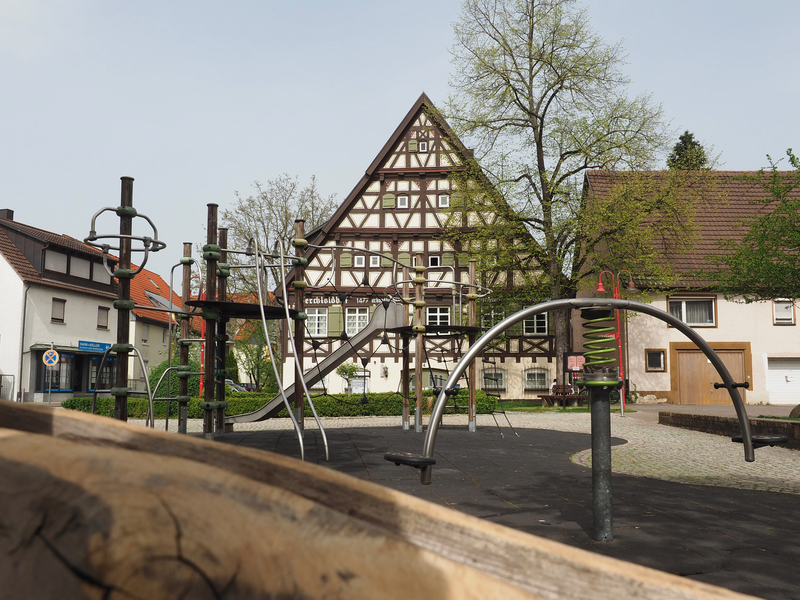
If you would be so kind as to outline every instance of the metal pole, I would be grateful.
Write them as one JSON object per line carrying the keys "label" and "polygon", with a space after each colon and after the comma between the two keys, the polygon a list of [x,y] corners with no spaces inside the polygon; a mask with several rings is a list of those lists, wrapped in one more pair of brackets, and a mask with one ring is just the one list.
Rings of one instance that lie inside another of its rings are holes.
{"label": "metal pole", "polygon": [[424,273],[425,268],[423,263],[424,259],[422,254],[417,254],[415,262],[415,328],[416,332],[415,359],[415,380],[416,396],[415,419],[415,433],[422,433],[422,384],[423,380],[422,373],[422,361],[424,354],[424,305],[425,307],[423,287],[425,279]]}
{"label": "metal pole", "polygon": [[[301,430],[304,430],[304,395],[301,381],[304,376],[304,362],[303,358],[304,348],[305,321],[297,320],[294,325],[294,333],[296,353],[295,360],[295,391],[294,402],[295,416]],[[295,307],[298,312],[304,314],[304,305],[305,283],[303,261],[299,260],[295,267],[295,278],[292,284],[295,296]],[[304,225],[304,220],[298,218],[295,222],[295,240],[305,240]],[[295,256],[299,259],[303,258],[306,247],[298,243],[295,247]]]}
{"label": "metal pole", "polygon": [[[191,285],[191,261],[192,245],[189,241],[184,243],[182,266],[182,306],[185,311],[187,308],[187,303],[190,299]],[[188,377],[181,376],[179,380],[179,395],[182,399],[178,403],[178,432],[183,434],[187,433],[188,403]],[[181,341],[190,338],[190,320],[188,316],[182,314],[181,319]],[[186,368],[189,364],[189,346],[187,342],[181,342],[180,347],[180,365]]]}
{"label": "metal pole", "polygon": [[592,471],[593,540],[604,542],[613,541],[612,490],[611,471],[610,392],[615,386],[588,386],[591,406]]}
{"label": "metal pole", "polygon": [[115,397],[114,417],[118,420],[127,421],[128,413],[127,405],[128,377],[128,365],[130,338],[130,319],[131,291],[131,265],[132,243],[130,237],[132,233],[133,207],[133,178],[122,176],[121,181],[121,202],[118,212],[120,220],[120,252],[118,268],[118,298],[117,309],[118,313],[117,330],[116,373],[114,393]]}
{"label": "metal pole", "polygon": [[[410,380],[409,376],[410,364],[409,350],[410,338],[407,334],[402,334],[403,375],[402,384],[403,405],[402,424],[403,430],[410,430]],[[411,303],[411,299],[409,295],[409,268],[404,266],[403,273],[402,296],[404,303]],[[409,315],[408,306],[404,304],[403,310],[402,327],[409,327]]]}
{"label": "metal pole", "polygon": [[[472,432],[476,432],[476,399],[477,377],[477,366],[474,360],[469,364],[468,371],[469,384],[468,397],[468,431]],[[477,289],[475,286],[468,295],[468,325],[474,328],[477,324],[477,309],[476,305],[477,295]],[[469,260],[469,281],[471,285],[476,286],[476,260]],[[472,347],[476,340],[476,336],[473,332],[468,335],[469,346]]]}
{"label": "metal pole", "polygon": [[[211,311],[205,308],[203,315],[205,326],[205,333],[204,342],[205,352],[203,370],[203,400],[207,403],[213,402],[215,389],[215,369],[216,365],[215,354],[215,322],[219,317]],[[206,299],[211,300],[216,300],[216,270],[219,256],[217,242],[217,204],[208,203],[207,230],[207,243],[204,249],[204,257],[206,261]],[[214,439],[214,410],[208,406],[204,411],[204,436],[208,439]]]}
{"label": "metal pole", "polygon": [[[216,343],[217,349],[216,355],[217,371],[220,375],[217,379],[216,384],[217,391],[216,398],[220,403],[215,411],[214,436],[218,437],[224,434],[225,424],[225,411],[226,385],[227,363],[226,359],[227,349],[227,319],[220,315],[217,321]],[[217,278],[218,282],[217,293],[217,300],[223,303],[226,299],[227,289],[227,277],[221,270],[219,266],[227,262],[227,228],[219,228],[220,261],[219,261]]]}

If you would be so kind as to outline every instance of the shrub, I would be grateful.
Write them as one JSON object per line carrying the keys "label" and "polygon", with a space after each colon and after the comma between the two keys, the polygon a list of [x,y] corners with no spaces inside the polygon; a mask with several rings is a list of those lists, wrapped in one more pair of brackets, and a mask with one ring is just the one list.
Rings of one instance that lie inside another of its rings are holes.
{"label": "shrub", "polygon": [[[149,381],[155,397],[174,397],[179,395],[179,385],[180,379],[175,371],[165,377],[160,387],[157,391],[155,387],[162,375],[166,370],[168,365],[168,361],[164,361],[153,369],[149,376]],[[191,376],[188,380],[188,396],[195,397],[199,396],[199,390],[200,376]],[[202,372],[201,365],[197,362],[190,359],[189,366],[192,372]],[[180,357],[173,357],[170,365],[174,367],[180,365]],[[167,382],[169,378],[171,384],[168,393]]]}
{"label": "shrub", "polygon": [[[343,394],[313,396],[314,405],[320,417],[361,416],[398,416],[402,414],[402,396],[394,391],[384,393],[371,393],[360,396],[348,396]],[[225,411],[227,415],[243,414],[257,410],[275,397],[273,393],[232,392],[226,395],[229,404]],[[145,419],[148,409],[148,402],[146,398],[136,397],[128,397],[128,419]],[[478,414],[488,414],[497,407],[497,399],[480,390],[476,391],[476,409]],[[91,398],[72,398],[62,402],[62,407],[83,412],[91,412]],[[115,402],[113,398],[97,398],[96,414],[112,416]],[[203,411],[200,407],[201,399],[194,397],[188,403],[188,418],[203,418]],[[156,419],[164,419],[166,412],[166,401],[155,401],[154,406]],[[462,389],[456,397],[459,406],[465,406],[467,401],[467,391]],[[177,418],[178,403],[173,400],[170,404],[170,418]],[[462,412],[452,409],[452,397],[448,403],[451,408],[446,409],[445,413]],[[307,416],[312,414],[306,400],[304,409]],[[277,416],[289,417],[284,408]],[[413,396],[410,400],[412,414],[415,400]]]}

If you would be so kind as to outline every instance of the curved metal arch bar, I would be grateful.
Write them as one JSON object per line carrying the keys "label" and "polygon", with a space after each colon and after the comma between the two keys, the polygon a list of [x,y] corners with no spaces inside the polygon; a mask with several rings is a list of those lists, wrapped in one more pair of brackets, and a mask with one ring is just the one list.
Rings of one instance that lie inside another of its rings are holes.
{"label": "curved metal arch bar", "polygon": [[[508,317],[490,329],[464,355],[454,368],[438,396],[432,412],[423,447],[423,456],[432,458],[437,434],[447,399],[446,390],[454,387],[469,365],[489,343],[509,328],[523,320],[538,314],[561,309],[606,308],[620,310],[632,310],[653,316],[676,328],[698,346],[707,357],[720,375],[736,409],[743,440],[745,462],[754,462],[754,452],[749,423],[744,403],[727,368],[708,343],[691,328],[671,314],[647,304],[633,301],[610,299],[587,299],[554,300],[535,305],[521,310]],[[431,480],[431,466],[426,466],[421,469],[420,477],[422,484],[429,484]]]}

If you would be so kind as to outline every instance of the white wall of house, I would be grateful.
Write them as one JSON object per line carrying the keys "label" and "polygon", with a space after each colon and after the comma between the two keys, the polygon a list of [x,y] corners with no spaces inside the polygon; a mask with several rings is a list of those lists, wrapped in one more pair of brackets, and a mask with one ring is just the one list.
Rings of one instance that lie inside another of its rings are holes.
{"label": "white wall of house", "polygon": [[0,288],[3,298],[3,316],[0,320],[0,376],[2,376],[0,395],[3,399],[14,399],[19,389],[20,343],[21,327],[23,308],[24,286],[23,282],[2,255],[0,255]]}
{"label": "white wall of house", "polygon": [[[750,389],[746,391],[746,399],[749,404],[762,404],[770,402],[770,385],[768,381],[768,365],[771,358],[800,358],[800,330],[795,316],[794,323],[776,322],[773,301],[746,304],[742,302],[726,301],[721,294],[694,294],[698,298],[715,298],[716,305],[715,324],[711,327],[694,327],[695,331],[709,343],[749,348],[748,365]],[[628,354],[630,379],[639,390],[667,396],[674,385],[673,372],[677,365],[671,364],[675,356],[670,352],[671,344],[688,342],[687,338],[677,330],[650,316],[638,314],[628,320]],[[647,372],[645,365],[645,352],[660,349],[665,351],[666,370],[662,372]],[[652,301],[653,306],[668,311],[667,297],[661,295]],[[800,392],[800,370],[797,383]],[[777,391],[773,382],[773,392]]]}
{"label": "white wall of house", "polygon": [[[35,384],[34,377],[39,364],[32,364],[31,360],[32,354],[30,348],[37,345],[55,345],[62,351],[66,348],[73,348],[79,352],[79,342],[93,342],[101,344],[113,344],[116,340],[116,311],[111,300],[63,289],[32,285],[28,292],[25,315],[23,351],[23,372],[21,388],[27,399],[45,400],[43,396],[34,398],[26,396],[34,390]],[[63,323],[53,322],[53,298],[65,301]],[[108,329],[98,328],[98,310],[100,306],[109,308]],[[55,401],[73,395],[52,393],[51,397]]]}
{"label": "white wall of house", "polygon": [[153,369],[168,358],[168,327],[138,319],[132,312],[129,333],[129,343],[135,345],[140,351],[148,374],[143,374],[140,362],[132,352],[129,357],[128,377],[131,387],[140,390],[146,390],[145,379]]}

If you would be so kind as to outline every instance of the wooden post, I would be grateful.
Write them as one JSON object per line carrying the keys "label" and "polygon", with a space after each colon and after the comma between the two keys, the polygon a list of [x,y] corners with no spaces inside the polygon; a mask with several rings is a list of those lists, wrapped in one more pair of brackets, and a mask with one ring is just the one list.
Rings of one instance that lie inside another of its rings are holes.
{"label": "wooden post", "polygon": [[[409,375],[410,367],[410,358],[409,354],[410,336],[404,332],[402,335],[402,358],[403,362],[402,373],[402,388],[403,404],[402,427],[405,430],[410,429],[410,379]],[[402,276],[403,281],[402,286],[403,314],[402,327],[407,328],[410,324],[408,305],[411,301],[409,294],[409,268],[404,265]]]}
{"label": "wooden post", "polygon": [[[468,407],[468,430],[472,432],[476,431],[476,390],[478,386],[477,377],[477,368],[476,363],[474,360],[469,364],[468,371],[469,386]],[[468,295],[468,326],[473,327],[477,327],[477,309],[476,305],[477,295],[477,287],[472,287],[471,291]],[[469,282],[471,286],[476,286],[476,260],[469,260]],[[470,348],[476,343],[476,337],[475,333],[470,333],[468,337],[469,346]]]}
{"label": "wooden post", "polygon": [[[304,362],[303,358],[304,346],[305,320],[297,319],[294,325],[294,337],[296,350],[295,361],[295,390],[294,401],[295,415],[301,430],[304,430],[304,395],[301,381],[304,375]],[[295,268],[295,277],[292,283],[295,295],[295,308],[300,314],[305,314],[304,305],[305,283],[303,261],[299,261]],[[305,240],[304,225],[304,220],[298,218],[295,222],[295,240]],[[300,243],[295,243],[295,257],[303,259],[306,246]]]}
{"label": "wooden post", "polygon": [[[215,410],[214,436],[218,437],[224,434],[225,422],[225,411],[226,385],[225,381],[227,373],[227,319],[220,315],[217,321],[216,345],[217,349],[216,355],[217,367],[216,372],[220,374],[216,382],[217,393],[215,398],[221,403]],[[223,302],[227,299],[227,275],[218,268],[227,263],[227,228],[219,228],[220,259],[216,276],[218,284],[216,300]]]}
{"label": "wooden post", "polygon": [[[191,265],[192,243],[186,241],[183,245],[182,276],[182,306],[185,311],[191,296]],[[188,413],[187,409],[188,389],[188,377],[181,376],[179,380],[178,425],[178,433],[187,433],[187,423]],[[186,368],[189,364],[189,342],[180,342],[180,365]],[[185,315],[181,315],[181,329],[180,340],[190,339],[190,318]]]}
{"label": "wooden post", "polygon": [[128,307],[131,303],[131,265],[132,243],[130,236],[132,235],[133,177],[121,177],[121,199],[119,212],[120,224],[120,253],[118,266],[119,274],[117,278],[118,282],[117,330],[116,373],[114,393],[115,399],[114,418],[126,422],[128,417],[127,400],[129,360],[130,330],[130,311]]}
{"label": "wooden post", "polygon": [[422,433],[422,399],[423,389],[422,364],[424,353],[424,334],[425,330],[424,309],[425,304],[423,287],[425,278],[424,258],[422,254],[417,254],[415,258],[415,327],[416,333],[415,358],[415,382],[416,402],[415,425],[415,432]]}
{"label": "wooden post", "polygon": [[[204,258],[206,262],[206,300],[216,300],[216,270],[219,255],[217,249],[217,204],[208,203],[207,232],[207,243],[204,249]],[[203,382],[204,386],[203,395],[204,402],[209,403],[213,402],[215,389],[214,383],[216,362],[215,357],[215,323],[219,316],[208,309],[204,309],[203,316],[205,323],[205,352],[203,370]],[[208,439],[214,439],[214,410],[208,406],[204,411],[204,436]]]}

